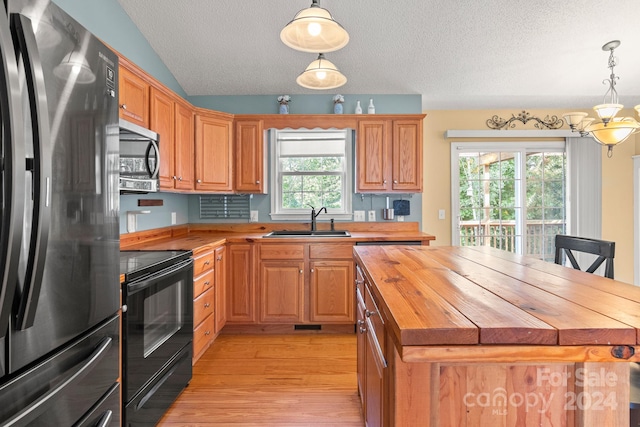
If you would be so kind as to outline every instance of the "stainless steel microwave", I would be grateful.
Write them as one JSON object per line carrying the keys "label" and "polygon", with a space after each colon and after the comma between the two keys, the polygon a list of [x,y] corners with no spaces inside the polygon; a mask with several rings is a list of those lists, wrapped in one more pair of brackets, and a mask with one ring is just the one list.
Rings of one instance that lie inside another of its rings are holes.
{"label": "stainless steel microwave", "polygon": [[120,119],[120,135],[119,188],[121,193],[140,193],[157,192],[159,188],[159,172],[160,164],[159,135],[154,132],[133,123]]}

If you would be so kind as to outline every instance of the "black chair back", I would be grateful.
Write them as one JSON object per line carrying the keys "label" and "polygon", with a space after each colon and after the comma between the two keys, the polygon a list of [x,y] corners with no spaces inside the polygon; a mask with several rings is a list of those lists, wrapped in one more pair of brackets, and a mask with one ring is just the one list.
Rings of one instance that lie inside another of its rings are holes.
{"label": "black chair back", "polygon": [[613,261],[615,253],[615,242],[602,240],[564,235],[556,235],[555,242],[555,264],[562,264],[562,251],[564,251],[574,269],[582,270],[574,256],[573,251],[587,253],[597,255],[595,260],[585,271],[592,274],[605,261],[605,271],[604,276],[613,279],[614,277],[614,268]]}

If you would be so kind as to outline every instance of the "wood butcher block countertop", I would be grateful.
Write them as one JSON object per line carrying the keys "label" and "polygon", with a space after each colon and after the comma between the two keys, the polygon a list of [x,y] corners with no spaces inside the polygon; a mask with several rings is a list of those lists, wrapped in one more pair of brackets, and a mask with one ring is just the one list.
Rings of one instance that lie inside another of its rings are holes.
{"label": "wood butcher block countertop", "polygon": [[[287,242],[348,243],[370,241],[420,241],[424,245],[428,245],[430,241],[436,238],[432,235],[419,231],[418,224],[413,222],[393,222],[387,223],[336,223],[335,229],[350,231],[351,237],[313,237],[279,238],[263,238],[264,235],[274,230],[309,230],[309,224],[299,223],[266,223],[232,224],[193,224],[132,233],[122,234],[120,246],[122,250],[191,250],[208,245],[218,245],[226,243],[283,243]],[[318,222],[318,230],[329,230],[329,225],[324,222]]]}
{"label": "wood butcher block countertop", "polygon": [[354,255],[380,304],[385,324],[399,352],[408,346],[503,346],[516,345],[528,347],[545,346],[619,346],[632,352],[639,341],[640,319],[640,288],[627,284],[532,258],[490,248],[407,246],[359,246],[354,248]]}

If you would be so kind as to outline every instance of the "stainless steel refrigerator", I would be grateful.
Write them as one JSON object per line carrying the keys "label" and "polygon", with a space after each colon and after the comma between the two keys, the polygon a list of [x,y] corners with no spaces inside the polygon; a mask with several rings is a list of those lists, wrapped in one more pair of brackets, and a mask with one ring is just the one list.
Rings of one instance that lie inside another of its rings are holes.
{"label": "stainless steel refrigerator", "polygon": [[119,133],[117,100],[118,64],[116,55],[95,37],[55,5],[46,0],[5,1],[0,10],[0,173],[0,278],[0,425],[64,426],[69,425],[120,425],[119,357],[119,230],[118,157]]}

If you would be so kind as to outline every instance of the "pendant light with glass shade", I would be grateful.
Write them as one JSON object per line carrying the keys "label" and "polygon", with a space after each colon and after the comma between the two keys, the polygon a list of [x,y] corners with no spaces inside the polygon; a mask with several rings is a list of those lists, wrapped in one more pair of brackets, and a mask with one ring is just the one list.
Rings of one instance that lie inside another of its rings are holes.
{"label": "pendant light with glass shade", "polygon": [[[605,79],[603,83],[608,84],[609,88],[604,96],[604,103],[592,107],[600,119],[588,118],[588,113],[580,112],[572,112],[562,115],[573,132],[579,132],[581,136],[591,136],[599,143],[608,147],[607,156],[612,156],[614,146],[624,141],[631,135],[640,131],[640,123],[631,117],[615,117],[624,106],[619,104],[618,95],[615,86],[618,79],[613,70],[616,64],[616,59],[613,54],[615,49],[620,45],[620,41],[614,40],[603,45],[602,50],[610,52],[608,67],[611,72],[609,79]],[[635,110],[640,116],[640,105],[636,105]]]}
{"label": "pendant light with glass shade", "polygon": [[280,37],[283,43],[293,49],[305,52],[316,53],[322,52],[323,53],[332,52],[343,48],[349,42],[349,36],[346,30],[337,22],[333,18],[329,11],[320,7],[317,0],[312,0],[311,6],[298,12],[292,21],[291,21],[281,30]]}
{"label": "pendant light with glass shade", "polygon": [[317,59],[312,62],[298,77],[296,81],[300,86],[311,89],[332,89],[342,86],[347,82],[347,78],[342,74],[332,62],[325,59],[324,54],[319,54]]}

